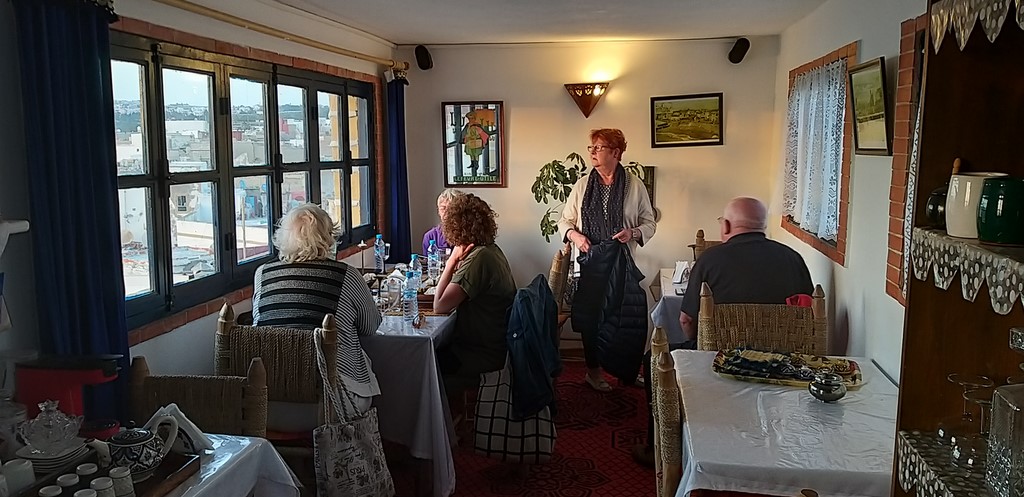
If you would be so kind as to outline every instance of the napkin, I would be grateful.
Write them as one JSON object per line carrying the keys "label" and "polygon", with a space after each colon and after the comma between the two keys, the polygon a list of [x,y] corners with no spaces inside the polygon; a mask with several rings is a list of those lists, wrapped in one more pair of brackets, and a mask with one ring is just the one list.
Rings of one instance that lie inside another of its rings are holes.
{"label": "napkin", "polygon": [[681,285],[687,282],[690,274],[691,266],[691,261],[676,261],[674,272],[673,271],[672,284]]}
{"label": "napkin", "polygon": [[157,418],[161,416],[168,415],[172,416],[178,421],[178,434],[174,444],[174,448],[175,452],[187,454],[199,454],[206,449],[213,449],[213,445],[209,438],[180,410],[176,404],[172,403],[157,410],[145,426],[149,426]]}

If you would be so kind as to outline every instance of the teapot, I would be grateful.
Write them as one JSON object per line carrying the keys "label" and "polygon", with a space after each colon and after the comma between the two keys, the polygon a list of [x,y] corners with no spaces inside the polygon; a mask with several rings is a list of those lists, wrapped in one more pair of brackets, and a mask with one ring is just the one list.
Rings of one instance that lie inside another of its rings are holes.
{"label": "teapot", "polygon": [[77,437],[83,416],[69,416],[58,409],[59,401],[53,400],[47,400],[38,404],[40,412],[36,418],[22,423],[18,426],[17,432],[32,452],[49,456],[57,456],[77,442],[80,446],[81,442]]}
{"label": "teapot", "polygon": [[[97,451],[101,465],[105,466],[110,465],[128,467],[135,482],[140,482],[150,477],[174,445],[178,432],[178,421],[173,415],[163,415],[152,419],[142,428],[131,428],[123,430],[110,438],[107,442],[93,441],[88,444],[94,447]],[[170,427],[165,439],[160,437],[157,433],[159,427],[167,423]]]}

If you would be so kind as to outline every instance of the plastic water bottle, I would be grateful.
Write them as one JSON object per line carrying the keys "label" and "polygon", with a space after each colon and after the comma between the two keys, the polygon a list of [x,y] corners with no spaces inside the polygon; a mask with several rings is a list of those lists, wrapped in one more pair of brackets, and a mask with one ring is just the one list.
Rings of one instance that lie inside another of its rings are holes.
{"label": "plastic water bottle", "polygon": [[430,240],[427,252],[427,259],[428,277],[436,281],[439,278],[441,266],[440,253],[435,240]]}
{"label": "plastic water bottle", "polygon": [[415,279],[413,271],[406,272],[406,281],[402,291],[403,321],[407,323],[413,323],[417,320],[419,315],[417,298],[418,290],[418,284]]}
{"label": "plastic water bottle", "polygon": [[417,292],[422,284],[422,268],[421,263],[419,258],[419,254],[412,254],[409,269],[413,275],[413,279]]}
{"label": "plastic water bottle", "polygon": [[377,234],[374,243],[374,251],[375,273],[380,274],[384,274],[385,270],[385,243],[382,237],[382,234]]}

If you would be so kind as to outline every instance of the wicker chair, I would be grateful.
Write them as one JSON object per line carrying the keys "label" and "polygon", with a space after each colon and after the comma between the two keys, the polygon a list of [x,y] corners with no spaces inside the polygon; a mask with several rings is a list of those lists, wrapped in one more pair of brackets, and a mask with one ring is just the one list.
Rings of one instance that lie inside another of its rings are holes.
{"label": "wicker chair", "polygon": [[707,248],[723,243],[722,241],[716,240],[706,240],[704,230],[700,229],[696,232],[695,243],[688,245],[693,251],[694,261],[698,260],[699,258]]}
{"label": "wicker chair", "polygon": [[[282,402],[317,404],[322,418],[322,382],[326,380],[332,388],[337,386],[337,370],[333,367],[329,368],[328,378],[322,379],[317,366],[314,333],[323,333],[324,356],[329,366],[337,363],[337,332],[332,315],[326,314],[321,328],[314,331],[268,326],[247,326],[235,324],[235,314],[231,305],[225,304],[222,308],[218,321],[215,346],[216,352],[216,375],[237,375],[242,367],[256,357],[262,358],[266,371],[267,397],[269,401]],[[311,443],[311,431],[297,434],[267,433],[268,437],[282,455],[312,456]]]}
{"label": "wicker chair", "polygon": [[654,433],[656,489],[657,497],[671,497],[675,495],[682,476],[681,418],[682,408],[680,396],[675,376],[674,363],[669,351],[667,336],[663,328],[657,327],[653,332],[651,346],[652,373],[651,377],[653,398],[651,407],[655,425]]}
{"label": "wicker chair", "polygon": [[569,282],[569,272],[571,248],[570,244],[566,243],[562,248],[557,251],[553,257],[548,277],[548,281],[559,311],[559,319],[558,323],[559,329],[565,323],[569,316],[569,312],[565,307],[565,294],[568,288]]}
{"label": "wicker chair", "polygon": [[158,408],[174,402],[203,432],[258,437],[266,437],[267,395],[267,375],[260,358],[253,358],[244,376],[208,376],[184,375],[152,376],[145,357],[140,356],[133,358],[130,369],[131,416],[138,422],[145,422]]}
{"label": "wicker chair", "polygon": [[821,355],[828,354],[827,322],[823,288],[817,284],[812,295],[812,307],[801,307],[782,304],[715,304],[711,288],[703,281],[701,288],[701,294],[698,318],[698,338],[697,349],[702,350],[719,350],[740,347],[748,347],[762,350],[786,353],[793,352]]}

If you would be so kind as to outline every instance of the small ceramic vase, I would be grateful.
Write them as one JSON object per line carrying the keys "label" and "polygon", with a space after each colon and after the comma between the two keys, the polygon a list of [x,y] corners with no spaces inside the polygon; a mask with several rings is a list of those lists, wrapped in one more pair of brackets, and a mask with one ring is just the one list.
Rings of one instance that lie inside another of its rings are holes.
{"label": "small ceramic vase", "polygon": [[1024,245],[1024,178],[1006,177],[988,178],[984,182],[978,210],[977,221],[978,238],[981,242],[986,243],[1010,245]]}
{"label": "small ceramic vase", "polygon": [[1006,176],[1006,173],[988,172],[979,172],[977,173],[962,173],[952,175],[949,185],[945,208],[945,218],[947,234],[954,237],[974,239],[978,237],[977,228],[977,218],[983,184],[986,179]]}

